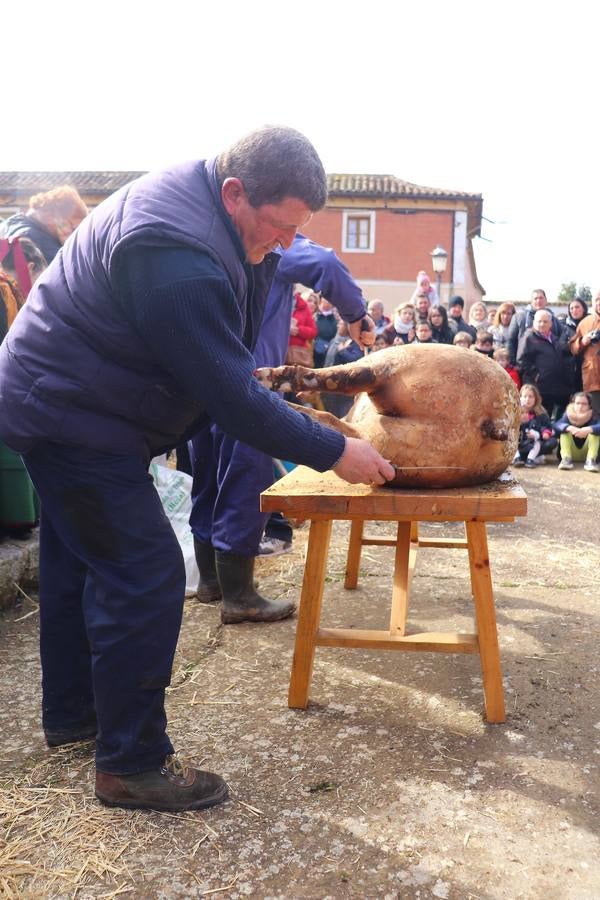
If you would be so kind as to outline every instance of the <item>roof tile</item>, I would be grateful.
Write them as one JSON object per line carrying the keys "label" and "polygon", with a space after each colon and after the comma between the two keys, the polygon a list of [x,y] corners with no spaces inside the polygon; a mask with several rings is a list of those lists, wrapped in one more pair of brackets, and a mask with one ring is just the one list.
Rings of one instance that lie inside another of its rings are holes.
{"label": "roof tile", "polygon": [[[64,184],[70,184],[79,190],[88,192],[111,193],[130,181],[146,173],[140,171],[0,171],[0,191],[14,190],[20,193],[42,191]],[[409,198],[414,197],[448,199],[453,198],[480,199],[481,195],[447,189],[418,185],[387,174],[349,174],[336,173],[327,175],[329,196],[399,198]]]}

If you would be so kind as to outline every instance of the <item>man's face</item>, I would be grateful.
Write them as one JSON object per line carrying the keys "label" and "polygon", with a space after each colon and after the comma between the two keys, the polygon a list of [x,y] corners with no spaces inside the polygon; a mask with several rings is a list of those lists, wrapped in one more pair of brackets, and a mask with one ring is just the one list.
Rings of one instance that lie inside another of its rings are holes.
{"label": "man's face", "polygon": [[594,307],[596,314],[600,315],[600,293],[595,299],[594,303]]}
{"label": "man's face", "polygon": [[534,291],[532,295],[532,307],[536,310],[545,308],[547,301],[545,294],[542,292]]}
{"label": "man's face", "polygon": [[286,249],[290,247],[298,230],[306,224],[312,216],[312,212],[301,200],[292,197],[286,198],[277,204],[264,204],[256,208],[251,205],[241,181],[230,177],[224,183],[222,189],[222,197],[224,205],[240,237],[246,253],[246,260],[251,264],[261,263],[267,253],[280,246]]}
{"label": "man's face", "polygon": [[456,304],[450,307],[449,312],[452,318],[457,319],[461,318],[463,309],[460,304]]}
{"label": "man's face", "polygon": [[430,301],[425,297],[419,297],[417,300],[417,309],[420,315],[427,315],[430,307]]}

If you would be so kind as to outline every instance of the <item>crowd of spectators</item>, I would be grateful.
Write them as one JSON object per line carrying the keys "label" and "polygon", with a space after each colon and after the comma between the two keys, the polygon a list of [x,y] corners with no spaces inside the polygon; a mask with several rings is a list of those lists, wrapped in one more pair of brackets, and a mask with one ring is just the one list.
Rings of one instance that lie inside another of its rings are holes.
{"label": "crowd of spectators", "polygon": [[[595,438],[600,432],[600,292],[589,310],[585,301],[577,296],[570,302],[566,313],[559,314],[550,309],[544,289],[533,290],[530,304],[520,311],[509,301],[490,309],[482,300],[472,303],[465,318],[465,302],[461,296],[451,297],[447,309],[440,301],[423,272],[417,276],[417,288],[410,301],[402,303],[387,317],[382,301],[375,299],[369,303],[368,310],[375,324],[376,339],[372,352],[392,346],[414,343],[442,343],[484,354],[503,367],[521,391],[522,411],[521,439],[514,463],[532,468],[546,461],[555,451],[561,469],[573,469],[573,459],[585,461],[585,470],[598,472],[598,449]],[[363,352],[348,336],[345,324],[324,297],[312,296],[315,335],[311,358],[305,363],[320,367],[350,362],[359,358]],[[346,411],[325,397],[323,407],[339,415]],[[589,413],[589,420],[580,425],[584,405]],[[304,352],[311,353],[311,342],[307,339]],[[568,411],[579,414],[571,422]]]}

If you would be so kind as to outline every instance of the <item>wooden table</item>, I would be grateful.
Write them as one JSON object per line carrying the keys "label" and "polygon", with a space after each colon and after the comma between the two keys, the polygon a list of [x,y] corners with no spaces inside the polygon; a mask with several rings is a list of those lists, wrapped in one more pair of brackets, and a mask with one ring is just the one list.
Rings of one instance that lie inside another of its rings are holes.
{"label": "wooden table", "polygon": [[[331,472],[321,474],[304,467],[297,467],[261,495],[262,511],[282,511],[287,517],[311,520],[306,563],[300,602],[288,701],[290,708],[307,708],[315,650],[317,646],[480,654],[486,717],[489,722],[496,723],[505,721],[505,711],[493,592],[487,542],[486,522],[510,521],[527,514],[527,496],[516,480],[507,474],[489,484],[466,488],[408,490],[347,484]],[[351,589],[357,587],[361,550],[365,544],[396,546],[389,630],[327,628],[319,626],[332,523],[336,520],[352,520],[344,587]],[[477,633],[406,633],[411,580],[419,547],[464,548],[468,554]],[[419,538],[418,523],[426,521],[464,521],[466,537],[459,540]],[[370,520],[398,522],[396,539],[380,539],[363,536],[364,522]]]}

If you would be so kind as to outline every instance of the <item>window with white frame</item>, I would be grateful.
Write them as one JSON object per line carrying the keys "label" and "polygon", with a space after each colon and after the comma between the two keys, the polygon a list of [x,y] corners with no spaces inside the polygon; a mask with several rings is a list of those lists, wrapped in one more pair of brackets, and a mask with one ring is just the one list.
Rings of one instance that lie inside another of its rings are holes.
{"label": "window with white frame", "polygon": [[375,211],[360,211],[343,211],[343,224],[342,247],[344,252],[353,253],[373,253],[375,248]]}

